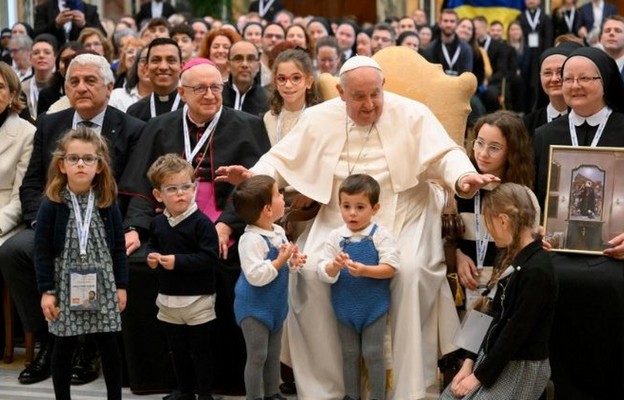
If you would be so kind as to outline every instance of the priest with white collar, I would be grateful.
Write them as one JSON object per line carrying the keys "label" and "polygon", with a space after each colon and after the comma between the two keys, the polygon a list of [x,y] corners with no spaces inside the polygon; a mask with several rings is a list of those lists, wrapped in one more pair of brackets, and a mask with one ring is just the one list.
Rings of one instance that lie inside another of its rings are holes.
{"label": "priest with white collar", "polygon": [[147,54],[147,62],[143,65],[139,65],[139,68],[146,68],[153,87],[153,92],[148,96],[140,100],[128,108],[127,113],[146,122],[153,118],[166,113],[180,109],[184,106],[184,102],[178,92],[179,78],[182,62],[181,50],[175,40],[168,38],[156,38],[149,44]]}

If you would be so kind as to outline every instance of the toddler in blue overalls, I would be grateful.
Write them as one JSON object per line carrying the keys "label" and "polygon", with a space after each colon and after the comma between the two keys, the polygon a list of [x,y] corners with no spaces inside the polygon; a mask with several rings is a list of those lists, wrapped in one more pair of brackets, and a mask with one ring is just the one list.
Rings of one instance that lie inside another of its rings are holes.
{"label": "toddler in blue overalls", "polygon": [[333,284],[331,289],[332,303],[338,322],[338,331],[342,346],[343,368],[343,377],[345,389],[345,400],[358,400],[360,396],[360,361],[364,358],[368,372],[371,400],[385,400],[385,361],[383,352],[387,315],[390,303],[390,279],[394,274],[399,265],[399,254],[396,244],[389,231],[371,221],[380,207],[379,201],[380,187],[376,180],[364,173],[348,176],[339,188],[340,209],[344,225],[331,232],[325,245],[318,268],[318,273],[321,280]]}
{"label": "toddler in blue overalls", "polygon": [[247,400],[285,399],[279,392],[279,356],[281,348],[282,327],[288,311],[288,270],[295,271],[306,261],[306,256],[298,252],[297,246],[287,241],[283,228],[273,223],[284,215],[284,200],[274,179],[264,175],[257,175],[246,180],[237,187],[232,198],[235,210],[240,218],[247,223],[244,234],[240,238],[238,247],[242,271],[235,287],[234,311],[237,323],[241,327],[246,344],[247,358],[244,375],[246,390]]}

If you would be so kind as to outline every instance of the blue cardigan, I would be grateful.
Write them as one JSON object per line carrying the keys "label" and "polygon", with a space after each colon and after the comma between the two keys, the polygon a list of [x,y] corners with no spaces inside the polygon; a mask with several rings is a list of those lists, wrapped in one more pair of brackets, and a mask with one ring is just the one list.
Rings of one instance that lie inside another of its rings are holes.
{"label": "blue cardigan", "polygon": [[[35,229],[35,264],[38,288],[41,293],[55,289],[54,275],[55,271],[54,259],[64,250],[66,229],[70,214],[70,209],[66,204],[54,202],[46,198],[41,204],[37,216],[37,221]],[[97,208],[105,226],[107,242],[112,259],[116,286],[120,289],[126,289],[128,282],[128,270],[123,227],[121,214],[118,206],[115,204],[110,207],[104,208]]]}

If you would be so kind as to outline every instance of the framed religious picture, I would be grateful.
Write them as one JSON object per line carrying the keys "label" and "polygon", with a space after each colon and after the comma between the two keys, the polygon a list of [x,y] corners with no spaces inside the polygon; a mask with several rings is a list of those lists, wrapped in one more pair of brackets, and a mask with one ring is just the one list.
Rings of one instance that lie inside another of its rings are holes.
{"label": "framed religious picture", "polygon": [[546,197],[544,227],[546,240],[551,244],[554,251],[599,254],[609,246],[607,241],[624,231],[624,180],[617,174],[624,170],[624,148],[551,146],[548,180],[548,193]]}

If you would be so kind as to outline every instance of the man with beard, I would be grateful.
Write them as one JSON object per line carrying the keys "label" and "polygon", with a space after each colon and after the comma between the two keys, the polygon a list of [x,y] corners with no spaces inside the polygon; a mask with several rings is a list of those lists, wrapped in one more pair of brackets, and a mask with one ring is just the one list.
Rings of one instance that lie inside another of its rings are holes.
{"label": "man with beard", "polygon": [[246,40],[242,40],[233,44],[229,52],[230,78],[225,84],[223,94],[223,104],[236,110],[244,111],[257,116],[263,115],[269,108],[267,92],[264,88],[258,85],[255,78],[259,70],[259,53],[257,47],[252,43]]}

